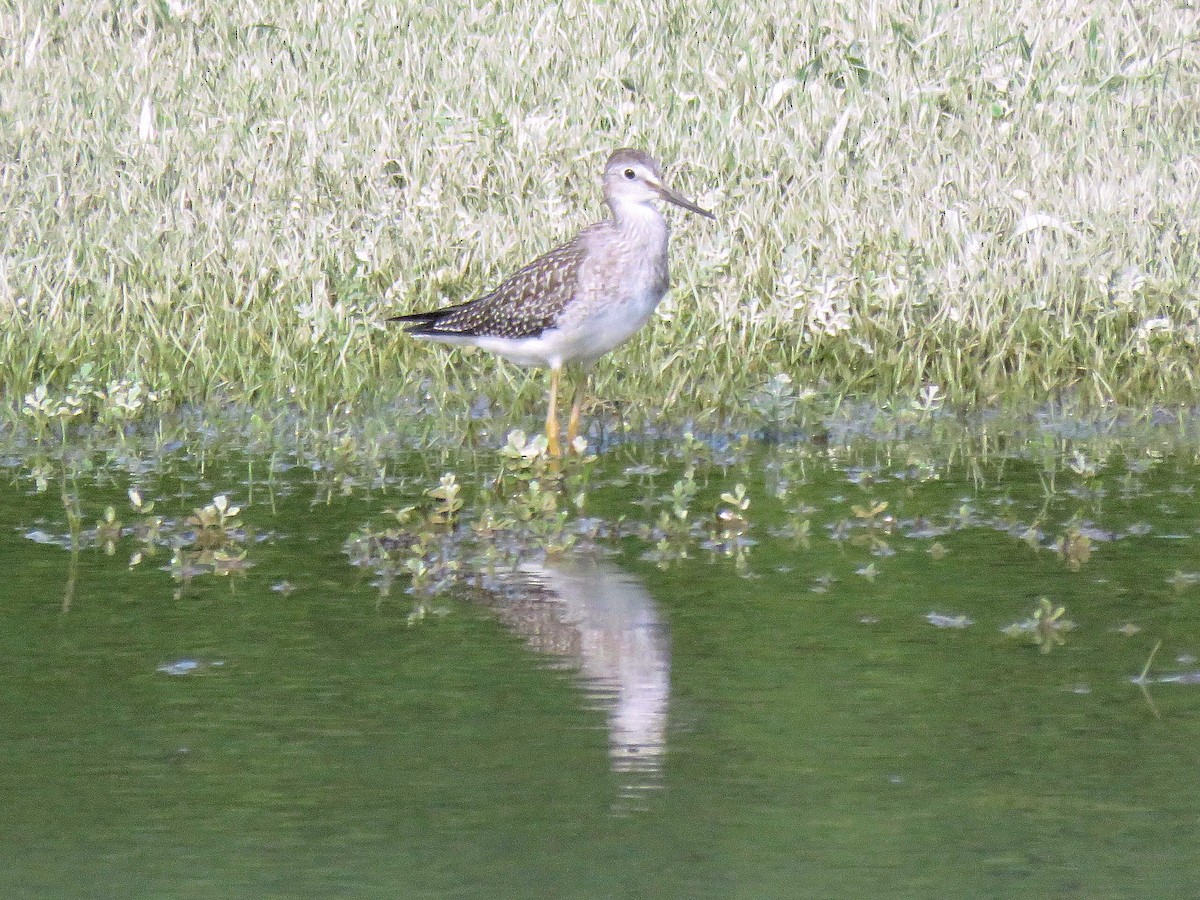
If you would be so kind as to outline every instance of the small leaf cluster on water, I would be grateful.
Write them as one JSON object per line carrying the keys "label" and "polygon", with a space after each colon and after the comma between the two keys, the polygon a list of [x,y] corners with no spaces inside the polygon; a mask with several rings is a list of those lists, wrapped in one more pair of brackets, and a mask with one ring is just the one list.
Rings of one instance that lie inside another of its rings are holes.
{"label": "small leaf cluster on water", "polygon": [[748,549],[757,542],[747,536],[750,524],[748,517],[750,502],[744,484],[738,482],[732,492],[723,492],[720,496],[721,504],[718,508],[714,525],[710,528],[709,537],[701,546],[733,559],[738,573],[744,575],[748,573]]}
{"label": "small leaf cluster on water", "polygon": [[1092,539],[1083,531],[1081,519],[1077,514],[1069,523],[1064,533],[1055,543],[1055,549],[1060,558],[1064,560],[1071,571],[1077,572],[1088,562],[1092,553]]}
{"label": "small leaf cluster on water", "polygon": [[1048,597],[1040,597],[1038,605],[1026,619],[1009,625],[1002,630],[1005,635],[1016,639],[1027,635],[1042,653],[1049,653],[1057,646],[1065,645],[1065,632],[1073,630],[1077,623],[1065,618],[1065,606],[1055,606]]}
{"label": "small leaf cluster on water", "polygon": [[160,539],[164,520],[161,516],[154,514],[154,501],[145,501],[137,488],[131,488],[128,492],[131,507],[134,513],[140,517],[132,526],[132,533],[141,545],[131,556],[129,567],[137,566],[144,558],[154,555]]}
{"label": "small leaf cluster on water", "polygon": [[245,545],[251,538],[239,520],[240,507],[231,505],[226,495],[218,494],[204,507],[196,508],[185,523],[192,529],[183,533],[175,545],[170,567],[171,574],[178,581],[186,582],[196,575],[211,574],[222,576],[241,573],[249,566]]}

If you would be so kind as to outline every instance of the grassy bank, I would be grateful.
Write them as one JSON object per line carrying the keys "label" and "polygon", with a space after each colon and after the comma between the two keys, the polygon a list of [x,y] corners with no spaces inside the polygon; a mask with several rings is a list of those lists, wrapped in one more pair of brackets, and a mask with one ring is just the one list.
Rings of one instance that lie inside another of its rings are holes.
{"label": "grassy bank", "polygon": [[1180,2],[1067,4],[1018,2],[949,6],[899,2],[806,3],[784,17],[767,4],[675,3],[665,12],[624,4],[502,2],[461,14],[458,4],[205,3],[77,3],[64,8],[20,0],[0,14],[0,372],[9,410],[43,384],[48,403],[62,404],[82,367],[105,398],[124,389],[174,404],[217,398],[318,409],[391,395],[432,398],[460,416],[480,394],[527,412],[542,399],[520,371],[486,357],[414,344],[381,324],[386,315],[466,298],[600,214],[597,168],[613,146],[642,146],[666,161],[673,184],[717,212],[717,224],[675,216],[674,289],[656,322],[598,367],[599,392],[631,401],[631,411],[720,409],[782,372],[799,388],[915,398],[935,384],[939,395],[968,403],[1059,392],[1125,402],[1180,399],[1196,391],[1200,260],[1200,37],[1195,10]]}

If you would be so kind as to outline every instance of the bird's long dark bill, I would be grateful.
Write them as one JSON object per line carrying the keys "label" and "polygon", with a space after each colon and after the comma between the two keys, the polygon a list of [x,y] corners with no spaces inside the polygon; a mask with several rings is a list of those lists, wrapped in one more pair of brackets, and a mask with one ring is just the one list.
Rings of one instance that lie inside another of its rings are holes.
{"label": "bird's long dark bill", "polygon": [[680,195],[663,186],[658,186],[657,190],[663,199],[673,204],[703,216],[710,219],[715,220],[715,216],[711,212],[704,209]]}

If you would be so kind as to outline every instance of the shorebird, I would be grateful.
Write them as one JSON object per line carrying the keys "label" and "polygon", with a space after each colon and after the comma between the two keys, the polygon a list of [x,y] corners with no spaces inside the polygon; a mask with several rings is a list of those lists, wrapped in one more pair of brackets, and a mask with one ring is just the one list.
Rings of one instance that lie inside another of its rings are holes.
{"label": "shorebird", "polygon": [[583,229],[575,238],[518,269],[493,290],[469,302],[432,311],[392,317],[389,321],[403,322],[412,336],[453,345],[473,345],[525,367],[549,367],[550,377],[546,430],[549,454],[562,455],[558,435],[557,400],[561,368],[578,363],[584,370],[576,385],[567,431],[567,444],[571,447],[578,433],[581,403],[588,371],[594,361],[629,338],[648,321],[669,287],[668,248],[669,226],[654,202],[660,199],[713,220],[713,214],[665,186],[660,165],[645,152],[622,148],[610,154],[603,172],[603,192],[612,217]]}

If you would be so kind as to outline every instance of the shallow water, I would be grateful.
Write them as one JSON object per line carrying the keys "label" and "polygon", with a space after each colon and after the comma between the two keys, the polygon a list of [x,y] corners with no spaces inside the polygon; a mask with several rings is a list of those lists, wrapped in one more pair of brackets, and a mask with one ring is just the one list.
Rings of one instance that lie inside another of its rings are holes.
{"label": "shallow water", "polygon": [[[149,462],[114,453],[87,466],[8,459],[0,509],[0,756],[3,766],[0,878],[6,897],[681,896],[692,897],[1195,896],[1200,735],[1200,509],[1194,453],[1021,438],[976,454],[862,440],[839,446],[733,444],[609,449],[579,481],[553,488],[562,518],[522,520],[481,537],[467,533],[482,511],[470,491],[496,471],[495,458],[397,459],[385,473],[178,452]],[[388,510],[435,503],[422,494],[453,470],[468,500],[428,546],[426,579],[411,589],[412,536]],[[681,518],[668,498],[692,465],[694,487]],[[225,494],[225,524],[186,519]],[[130,486],[156,508],[131,509]],[[529,485],[521,481],[495,495],[506,502]],[[78,503],[80,528],[72,539],[69,513]],[[567,497],[587,489],[582,512]]]}

